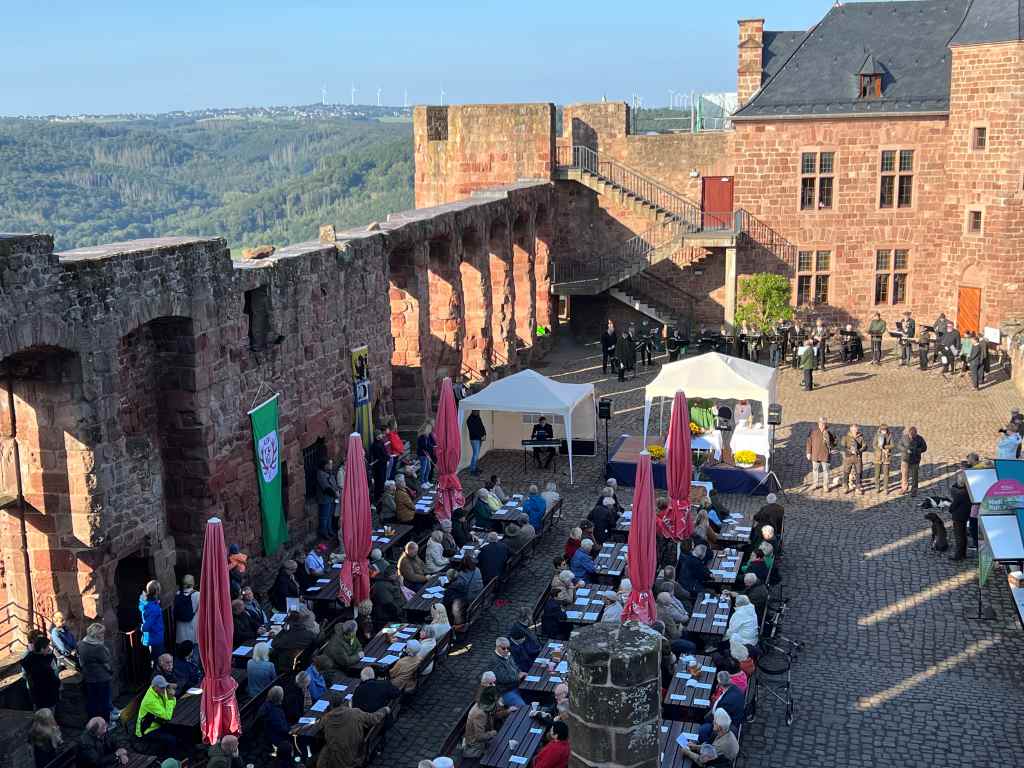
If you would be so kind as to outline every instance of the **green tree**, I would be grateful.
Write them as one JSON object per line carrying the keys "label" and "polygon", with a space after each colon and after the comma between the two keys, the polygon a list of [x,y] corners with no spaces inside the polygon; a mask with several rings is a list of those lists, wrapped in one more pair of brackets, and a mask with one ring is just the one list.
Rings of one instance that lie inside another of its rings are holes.
{"label": "green tree", "polygon": [[740,281],[739,302],[735,317],[737,323],[745,322],[750,326],[762,331],[768,331],[780,322],[791,319],[794,315],[790,300],[791,292],[789,279],[781,275],[770,273],[759,273]]}

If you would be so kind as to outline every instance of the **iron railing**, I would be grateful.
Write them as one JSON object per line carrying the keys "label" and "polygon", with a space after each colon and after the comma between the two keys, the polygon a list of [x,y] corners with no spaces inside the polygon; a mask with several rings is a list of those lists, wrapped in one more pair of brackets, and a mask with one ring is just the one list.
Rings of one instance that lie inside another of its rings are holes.
{"label": "iron railing", "polygon": [[702,224],[702,213],[699,207],[656,181],[614,160],[603,158],[593,149],[580,145],[557,147],[556,158],[559,167],[578,169],[620,188],[626,192],[647,202],[657,209],[665,212],[667,217],[692,231],[700,231]]}
{"label": "iron railing", "polygon": [[671,232],[666,233],[667,227],[653,227],[644,233],[633,237],[617,246],[610,251],[585,261],[575,260],[558,260],[555,264],[553,282],[557,284],[573,284],[592,283],[596,284],[612,278],[616,275],[641,270],[648,266],[651,253],[671,238]]}
{"label": "iron railing", "polygon": [[771,227],[761,221],[744,209],[738,209],[735,214],[735,230],[756,245],[774,254],[777,259],[785,265],[787,274],[795,274],[797,255],[797,247]]}
{"label": "iron railing", "polygon": [[642,272],[627,279],[618,286],[623,292],[653,307],[666,317],[675,320],[677,324],[682,326],[682,330],[688,331],[693,319],[696,299],[690,294],[669,282],[647,272]]}

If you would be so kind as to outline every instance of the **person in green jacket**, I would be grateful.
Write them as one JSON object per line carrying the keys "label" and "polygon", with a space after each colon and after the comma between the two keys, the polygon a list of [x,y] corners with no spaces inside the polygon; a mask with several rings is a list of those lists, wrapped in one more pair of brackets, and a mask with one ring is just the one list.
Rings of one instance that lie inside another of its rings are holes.
{"label": "person in green jacket", "polygon": [[173,688],[162,675],[155,675],[141,702],[136,719],[136,735],[147,748],[146,752],[161,756],[172,756],[181,753],[177,739],[168,729],[163,729],[162,726],[170,721],[173,716],[176,700]]}
{"label": "person in green jacket", "polygon": [[813,390],[813,373],[816,363],[816,352],[815,348],[810,340],[805,340],[799,349],[798,354],[800,366],[803,372],[803,382],[802,387],[807,391]]}
{"label": "person in green jacket", "polygon": [[319,654],[314,657],[317,667],[333,679],[333,675],[342,674],[346,670],[357,665],[363,653],[362,646],[357,637],[357,626],[355,621],[347,621],[335,628],[329,641],[324,645]]}
{"label": "person in green jacket", "polygon": [[882,354],[882,340],[887,328],[885,321],[881,318],[880,313],[876,312],[869,324],[868,331],[871,340],[872,356],[872,364],[880,365]]}

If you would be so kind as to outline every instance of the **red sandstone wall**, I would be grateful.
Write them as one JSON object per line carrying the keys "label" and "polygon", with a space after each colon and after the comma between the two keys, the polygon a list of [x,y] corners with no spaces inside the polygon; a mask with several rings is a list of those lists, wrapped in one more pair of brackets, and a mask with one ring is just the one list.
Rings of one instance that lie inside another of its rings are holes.
{"label": "red sandstone wall", "polygon": [[764,18],[739,20],[738,66],[737,73],[737,89],[738,105],[741,107],[748,102],[761,86],[763,67],[763,44]]}
{"label": "red sandstone wall", "polygon": [[[941,310],[952,309],[935,294],[934,278],[944,250],[940,234],[945,228],[943,201],[948,193],[946,170],[947,124],[942,117],[901,118],[842,120],[796,120],[737,123],[734,139],[735,165],[735,206],[748,210],[800,248],[832,250],[832,264],[829,306],[816,309],[823,314],[865,321],[874,310],[874,251],[880,247],[906,247],[910,249],[908,305],[877,307],[888,321],[894,321],[907,307],[931,320]],[[882,209],[878,208],[880,152],[882,148],[915,149],[913,207],[909,209]],[[800,152],[830,150],[835,152],[834,207],[830,210],[800,211]]]}
{"label": "red sandstone wall", "polygon": [[[935,288],[948,315],[955,317],[959,286],[981,287],[981,325],[997,326],[1001,320],[1024,316],[1024,133],[1024,43],[1008,43],[952,48],[951,95],[946,168],[942,214],[946,225],[947,249],[941,258],[942,276]],[[967,210],[977,207],[983,211],[983,234],[966,233]],[[987,145],[984,151],[972,150],[972,129],[977,126],[987,127]]]}
{"label": "red sandstone wall", "polygon": [[415,177],[416,208],[438,205],[465,198],[474,191],[515,182],[521,179],[550,179],[553,168],[554,148],[554,104],[458,105],[437,108],[420,106],[414,109]]}

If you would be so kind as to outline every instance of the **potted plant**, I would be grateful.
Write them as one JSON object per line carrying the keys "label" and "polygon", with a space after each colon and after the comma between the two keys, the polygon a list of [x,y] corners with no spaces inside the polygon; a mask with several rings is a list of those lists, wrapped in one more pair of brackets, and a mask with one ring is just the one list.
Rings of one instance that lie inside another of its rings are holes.
{"label": "potted plant", "polygon": [[756,454],[752,451],[748,450],[740,450],[733,455],[737,466],[744,468],[752,468],[756,462],[757,458]]}

